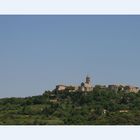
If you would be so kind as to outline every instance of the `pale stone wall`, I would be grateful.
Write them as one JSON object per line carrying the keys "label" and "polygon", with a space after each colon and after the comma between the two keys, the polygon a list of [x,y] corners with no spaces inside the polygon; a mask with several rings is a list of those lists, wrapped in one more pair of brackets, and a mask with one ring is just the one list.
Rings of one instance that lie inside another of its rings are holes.
{"label": "pale stone wall", "polygon": [[131,92],[138,93],[140,89],[137,87],[130,86],[126,86],[125,88],[126,92]]}
{"label": "pale stone wall", "polygon": [[126,85],[109,85],[108,88],[117,92],[119,91],[123,91],[128,93],[131,92],[138,93],[140,89],[137,87]]}
{"label": "pale stone wall", "polygon": [[56,88],[57,91],[64,91],[66,88],[66,86],[64,85],[57,85]]}

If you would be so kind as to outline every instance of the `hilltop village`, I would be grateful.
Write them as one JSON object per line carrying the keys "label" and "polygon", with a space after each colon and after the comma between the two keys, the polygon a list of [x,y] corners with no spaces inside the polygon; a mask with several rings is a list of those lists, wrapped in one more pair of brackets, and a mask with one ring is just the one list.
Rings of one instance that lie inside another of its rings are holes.
{"label": "hilltop village", "polygon": [[96,85],[94,86],[91,82],[91,78],[88,76],[87,75],[85,82],[82,82],[80,86],[74,86],[58,85],[56,86],[55,91],[59,91],[57,92],[61,91],[76,92],[78,91],[83,92],[90,92],[94,90],[94,88],[98,87],[100,88],[113,90],[115,92],[122,91],[128,93],[138,93],[140,89],[139,87],[132,86],[128,85],[120,85],[122,84],[118,85],[107,85],[109,86],[103,85]]}
{"label": "hilltop village", "polygon": [[83,82],[78,86],[57,85],[53,91],[46,91],[41,95],[29,97],[21,98],[6,98],[0,99],[0,125],[140,125],[140,90],[138,87],[126,85],[107,85],[109,86],[102,85],[98,85],[92,84],[90,76],[87,76],[84,83]]}

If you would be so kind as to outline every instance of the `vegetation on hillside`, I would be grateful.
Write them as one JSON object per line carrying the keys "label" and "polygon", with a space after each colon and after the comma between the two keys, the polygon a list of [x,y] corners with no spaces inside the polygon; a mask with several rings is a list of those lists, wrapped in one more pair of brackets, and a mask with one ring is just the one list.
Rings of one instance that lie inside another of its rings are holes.
{"label": "vegetation on hillside", "polygon": [[54,92],[46,91],[43,95],[23,98],[8,98],[0,99],[0,124],[3,125],[140,125],[140,92],[136,94],[133,93],[115,92],[106,88],[103,89],[99,87],[95,87],[93,91],[88,93],[80,92],[76,92],[70,93],[66,91],[60,92]]}

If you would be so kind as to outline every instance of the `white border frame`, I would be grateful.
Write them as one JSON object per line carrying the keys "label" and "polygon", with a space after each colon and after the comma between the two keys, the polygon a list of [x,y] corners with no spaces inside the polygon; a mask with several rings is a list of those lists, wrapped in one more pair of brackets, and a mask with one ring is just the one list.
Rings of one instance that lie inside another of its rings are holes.
{"label": "white border frame", "polygon": [[140,1],[138,0],[0,0],[0,14],[43,14],[56,14],[54,15],[61,14],[105,14],[140,14]]}

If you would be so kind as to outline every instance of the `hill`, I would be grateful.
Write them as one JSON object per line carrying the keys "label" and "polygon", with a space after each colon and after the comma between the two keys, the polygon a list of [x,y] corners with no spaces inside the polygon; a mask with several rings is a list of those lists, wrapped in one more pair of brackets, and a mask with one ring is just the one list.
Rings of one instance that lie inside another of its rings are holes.
{"label": "hill", "polygon": [[140,125],[140,92],[136,93],[126,93],[121,91],[115,92],[106,88],[102,89],[103,88],[96,87],[93,91],[89,92],[73,92],[61,91],[63,92],[47,91],[42,94],[43,95],[23,98],[6,98],[0,99],[0,124],[3,125]]}

